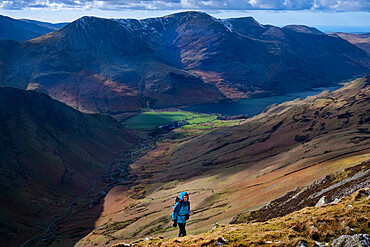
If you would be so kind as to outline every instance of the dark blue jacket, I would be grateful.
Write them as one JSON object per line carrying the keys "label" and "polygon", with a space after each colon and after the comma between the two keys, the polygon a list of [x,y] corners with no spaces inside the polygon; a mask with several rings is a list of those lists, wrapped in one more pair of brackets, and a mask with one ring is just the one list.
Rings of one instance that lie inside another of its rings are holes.
{"label": "dark blue jacket", "polygon": [[186,214],[190,215],[190,202],[188,201],[185,202],[183,199],[183,196],[189,194],[186,192],[181,192],[180,195],[180,199],[182,199],[178,202],[176,204],[173,210],[172,216],[172,220],[177,220],[177,223],[186,223],[185,216]]}

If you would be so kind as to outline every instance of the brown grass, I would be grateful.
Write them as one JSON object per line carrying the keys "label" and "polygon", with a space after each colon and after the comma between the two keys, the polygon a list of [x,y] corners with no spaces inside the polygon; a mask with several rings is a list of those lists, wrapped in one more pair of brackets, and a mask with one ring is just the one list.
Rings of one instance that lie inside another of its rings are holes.
{"label": "brown grass", "polygon": [[310,246],[314,246],[315,241],[323,243],[330,243],[333,239],[345,234],[357,234],[359,233],[370,234],[370,208],[369,201],[370,189],[361,189],[348,197],[342,198],[338,204],[329,205],[325,205],[321,207],[309,207],[280,218],[278,218],[265,222],[231,225],[220,225],[215,229],[204,234],[189,236],[182,238],[173,238],[166,240],[158,238],[154,238],[147,241],[142,240],[137,242],[132,245],[136,247],[145,246],[174,246],[178,245],[185,246],[217,246],[217,242],[228,241],[227,246],[295,246],[301,241],[305,241]]}

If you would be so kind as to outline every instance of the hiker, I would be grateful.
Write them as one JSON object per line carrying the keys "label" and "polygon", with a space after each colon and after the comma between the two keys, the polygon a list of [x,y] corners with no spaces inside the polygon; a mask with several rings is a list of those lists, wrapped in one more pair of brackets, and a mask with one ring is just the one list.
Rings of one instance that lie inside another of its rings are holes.
{"label": "hiker", "polygon": [[189,194],[186,192],[181,192],[180,195],[180,199],[178,196],[176,199],[176,203],[172,213],[173,227],[175,227],[179,224],[179,232],[178,237],[181,237],[186,236],[186,232],[185,228],[186,222],[189,218],[190,214],[190,209]]}

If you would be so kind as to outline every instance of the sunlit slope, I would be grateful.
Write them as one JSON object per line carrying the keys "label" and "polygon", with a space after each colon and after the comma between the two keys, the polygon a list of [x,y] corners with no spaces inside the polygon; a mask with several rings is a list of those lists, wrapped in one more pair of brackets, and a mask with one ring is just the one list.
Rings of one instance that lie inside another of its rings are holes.
{"label": "sunlit slope", "polygon": [[116,187],[109,192],[104,201],[104,211],[95,226],[101,227],[79,242],[80,246],[88,245],[92,241],[97,244],[108,243],[116,243],[120,240],[130,240],[141,237],[161,235],[165,237],[176,235],[176,230],[171,225],[170,216],[175,196],[184,189],[189,192],[192,205],[192,214],[187,227],[190,234],[207,231],[216,222],[226,223],[239,213],[260,208],[273,200],[298,187],[303,187],[324,176],[356,165],[370,158],[369,105],[369,76],[357,80],[334,92],[325,92],[320,95],[272,106],[263,113],[245,121],[243,124],[232,127],[219,128],[206,134],[180,135],[184,130],[178,129],[168,135],[156,148],[131,165],[131,173],[136,175],[137,179],[133,186],[128,187],[123,185]]}

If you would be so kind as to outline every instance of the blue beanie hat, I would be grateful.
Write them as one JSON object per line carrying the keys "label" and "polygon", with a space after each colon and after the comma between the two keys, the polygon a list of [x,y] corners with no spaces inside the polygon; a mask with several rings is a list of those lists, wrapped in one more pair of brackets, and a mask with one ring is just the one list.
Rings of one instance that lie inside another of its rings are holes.
{"label": "blue beanie hat", "polygon": [[180,193],[180,199],[183,200],[183,196],[187,195],[189,194],[185,191],[184,191]]}

